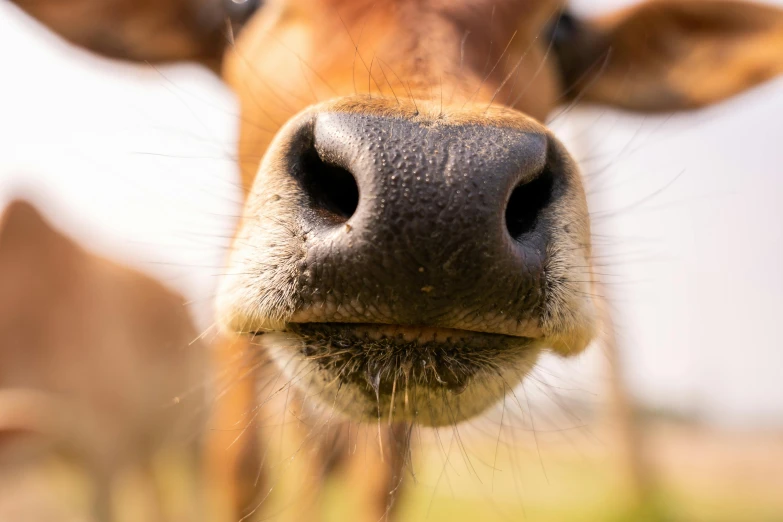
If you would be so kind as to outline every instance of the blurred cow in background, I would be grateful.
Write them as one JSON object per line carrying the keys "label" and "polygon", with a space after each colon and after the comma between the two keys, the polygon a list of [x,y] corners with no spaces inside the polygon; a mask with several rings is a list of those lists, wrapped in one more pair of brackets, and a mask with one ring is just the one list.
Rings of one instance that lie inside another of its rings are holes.
{"label": "blurred cow in background", "polygon": [[199,340],[182,298],[147,276],[88,252],[46,222],[30,204],[16,201],[6,209],[0,221],[0,520],[18,522],[80,520],[130,520],[117,515],[118,501],[138,521],[194,521],[199,511],[197,489],[198,449],[202,439],[204,407],[203,394],[205,345]]}

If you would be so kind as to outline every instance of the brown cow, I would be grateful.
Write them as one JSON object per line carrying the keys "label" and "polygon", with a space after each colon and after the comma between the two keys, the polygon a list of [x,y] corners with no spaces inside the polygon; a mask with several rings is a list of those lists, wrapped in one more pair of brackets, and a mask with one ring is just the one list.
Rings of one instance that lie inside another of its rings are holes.
{"label": "brown cow", "polygon": [[[218,298],[221,324],[229,331],[252,338],[271,362],[279,382],[292,383],[330,420],[332,414],[375,423],[451,424],[483,412],[523,379],[544,349],[568,356],[584,351],[597,329],[589,218],[579,171],[565,148],[542,123],[559,104],[598,103],[639,111],[687,110],[714,103],[775,76],[783,70],[783,12],[776,8],[731,1],[650,1],[600,19],[578,20],[564,13],[562,3],[548,0],[270,0],[260,7],[249,1],[170,0],[166,9],[131,0],[17,0],[18,4],[72,41],[102,53],[152,61],[200,57],[209,64],[223,57],[223,77],[238,95],[241,108],[239,158],[246,195],[245,209]],[[214,43],[214,31],[228,6],[258,10],[225,25],[226,54]],[[232,417],[248,410],[253,386],[235,386]],[[97,16],[63,16],[72,4]],[[228,467],[242,452],[235,446],[220,461]]]}
{"label": "brown cow", "polygon": [[[201,439],[204,406],[202,397],[204,344],[196,340],[197,332],[181,297],[140,273],[87,252],[51,226],[26,202],[13,202],[0,217],[0,435],[0,519],[24,522],[38,520],[64,520],[79,513],[79,501],[58,496],[56,480],[26,480],[27,476],[41,476],[36,470],[62,456],[87,478],[96,507],[81,515],[101,521],[112,520],[112,492],[120,479],[136,472],[148,476],[158,459],[165,458],[186,470],[197,466],[197,445]],[[153,485],[149,485],[149,505],[162,509]],[[192,520],[197,506],[186,506],[183,520]],[[195,491],[184,495],[192,501]]]}

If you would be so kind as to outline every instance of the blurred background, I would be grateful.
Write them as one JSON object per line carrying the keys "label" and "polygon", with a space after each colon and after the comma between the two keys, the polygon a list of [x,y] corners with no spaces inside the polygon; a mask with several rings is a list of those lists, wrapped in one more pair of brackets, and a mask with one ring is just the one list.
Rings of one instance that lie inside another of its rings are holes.
{"label": "blurred background", "polygon": [[[783,226],[783,77],[715,107],[685,115],[640,117],[605,109],[578,107],[550,123],[582,165],[587,181],[600,266],[613,304],[617,352],[598,345],[573,361],[549,359],[518,392],[525,407],[504,408],[460,428],[459,441],[453,431],[423,434],[415,451],[417,478],[401,501],[400,521],[525,520],[535,521],[612,520],[783,521],[783,356],[778,323],[783,308]],[[234,161],[238,108],[231,94],[212,73],[196,66],[141,67],[115,62],[69,47],[5,3],[0,4],[0,207],[19,196],[34,203],[52,226],[99,255],[140,271],[178,295],[192,322],[192,339],[212,326],[212,297],[241,203],[238,172]],[[571,1],[576,13],[594,14],[632,3],[614,0]],[[337,521],[350,494],[335,484],[331,508]]]}

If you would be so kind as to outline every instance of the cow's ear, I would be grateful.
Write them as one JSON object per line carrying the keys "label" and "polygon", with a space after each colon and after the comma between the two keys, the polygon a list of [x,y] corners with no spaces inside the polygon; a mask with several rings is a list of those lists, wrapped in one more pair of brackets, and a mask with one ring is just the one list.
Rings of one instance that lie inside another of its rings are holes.
{"label": "cow's ear", "polygon": [[771,6],[734,1],[712,0],[652,0],[638,6],[595,20],[580,20],[566,15],[553,27],[554,48],[559,59],[564,91],[567,97],[638,111],[667,111],[697,108],[718,102],[783,73],[783,10]]}
{"label": "cow's ear", "polygon": [[20,8],[56,33],[72,43],[105,56],[135,61],[156,63],[180,61],[196,61],[218,70],[224,52],[231,38],[231,28],[236,29],[262,4],[259,0],[11,0]]}
{"label": "cow's ear", "polygon": [[45,317],[58,298],[71,283],[73,278],[73,267],[82,264],[87,256],[85,252],[61,233],[50,226],[32,205],[23,201],[13,201],[0,216],[0,286],[3,290],[0,294],[0,359],[15,342],[5,337],[19,331],[18,319],[26,314],[32,317]]}

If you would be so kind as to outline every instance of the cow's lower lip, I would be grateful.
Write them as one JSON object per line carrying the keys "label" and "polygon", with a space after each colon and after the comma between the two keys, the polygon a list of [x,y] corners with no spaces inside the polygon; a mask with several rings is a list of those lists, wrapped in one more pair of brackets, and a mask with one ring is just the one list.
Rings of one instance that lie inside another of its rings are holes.
{"label": "cow's lower lip", "polygon": [[435,327],[358,323],[290,323],[285,330],[301,338],[301,355],[345,384],[352,384],[375,398],[390,396],[403,386],[445,391],[458,394],[465,390],[476,375],[483,371],[499,372],[505,353],[513,349],[517,350],[533,343],[534,339],[495,334]]}

